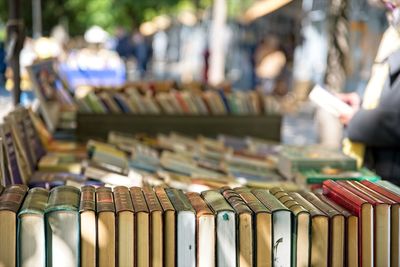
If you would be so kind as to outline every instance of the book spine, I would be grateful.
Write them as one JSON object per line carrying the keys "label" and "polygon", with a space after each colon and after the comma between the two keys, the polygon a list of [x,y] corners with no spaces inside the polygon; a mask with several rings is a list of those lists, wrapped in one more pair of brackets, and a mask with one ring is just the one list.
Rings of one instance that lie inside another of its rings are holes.
{"label": "book spine", "polygon": [[114,188],[114,190],[115,208],[117,213],[123,211],[129,211],[133,212],[134,211],[132,201],[129,190],[127,187],[122,186],[118,186]]}
{"label": "book spine", "polygon": [[47,208],[46,207],[46,212],[52,211],[55,210],[59,210],[60,207],[63,207],[63,209],[77,210],[79,209],[80,195],[80,190],[72,186],[60,186],[54,188],[50,191],[50,195]]}
{"label": "book spine", "polygon": [[101,187],[96,189],[96,201],[97,201],[96,205],[96,209],[97,213],[104,212],[115,212],[114,202],[113,195],[111,188],[107,187]]}
{"label": "book spine", "polygon": [[154,188],[157,197],[164,211],[168,211],[169,210],[173,211],[175,210],[165,191],[165,189],[161,187],[155,187],[155,190]]}
{"label": "book spine", "polygon": [[92,186],[83,186],[81,189],[81,195],[80,208],[80,212],[87,211],[96,211],[96,199],[95,188]]}
{"label": "book spine", "polygon": [[147,212],[149,211],[147,205],[141,188],[139,187],[131,187],[130,189],[130,193],[132,200],[133,205],[135,212]]}
{"label": "book spine", "polygon": [[30,189],[24,201],[21,209],[19,213],[20,215],[26,213],[34,213],[43,214],[46,208],[48,200],[49,194],[48,190],[43,188],[32,188],[34,189]]}
{"label": "book spine", "polygon": [[255,196],[255,195],[250,192],[252,191],[246,190],[236,190],[235,188],[235,190],[254,213],[266,212],[270,212]]}
{"label": "book spine", "polygon": [[206,203],[201,197],[198,193],[192,192],[190,192],[186,194],[186,195],[197,214],[199,216],[207,214],[213,214],[213,213],[210,209]]}
{"label": "book spine", "polygon": [[143,189],[143,193],[148,206],[150,212],[159,211],[163,212],[162,211],[162,208],[159,202],[155,193],[152,189],[150,189],[146,188],[148,189]]}
{"label": "book spine", "polygon": [[24,185],[12,185],[7,187],[6,187],[3,193],[0,197],[0,210],[8,210],[17,213],[21,205],[28,190],[28,187]]}
{"label": "book spine", "polygon": [[253,214],[251,210],[239,195],[238,193],[231,189],[227,189],[222,193],[225,198],[232,206],[238,214],[247,213]]}

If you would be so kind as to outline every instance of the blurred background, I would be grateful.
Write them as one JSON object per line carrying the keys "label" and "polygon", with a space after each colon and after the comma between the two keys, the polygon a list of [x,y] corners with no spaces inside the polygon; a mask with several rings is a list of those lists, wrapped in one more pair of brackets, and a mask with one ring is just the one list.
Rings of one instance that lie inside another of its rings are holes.
{"label": "blurred background", "polygon": [[[13,3],[21,14],[24,25],[23,32],[25,36],[19,60],[21,74],[22,104],[33,101],[32,87],[26,67],[38,60],[51,57],[58,59],[60,71],[72,87],[90,86],[118,86],[128,81],[151,80],[170,80],[186,83],[205,83],[222,87],[227,86],[236,91],[258,90],[279,100],[280,110],[284,116],[282,142],[288,144],[308,144],[319,143],[332,147],[339,147],[342,136],[342,127],[338,121],[319,111],[307,101],[308,93],[314,84],[323,84],[335,92],[357,92],[361,94],[366,85],[379,43],[387,24],[384,10],[364,0],[228,0],[143,0],[139,1],[121,0],[32,0],[17,4],[18,1],[0,1],[0,112],[5,115],[12,106],[10,91],[13,87],[13,72],[6,62],[7,53],[5,45],[7,37],[6,25]],[[323,130],[325,122],[329,122],[329,133]]]}

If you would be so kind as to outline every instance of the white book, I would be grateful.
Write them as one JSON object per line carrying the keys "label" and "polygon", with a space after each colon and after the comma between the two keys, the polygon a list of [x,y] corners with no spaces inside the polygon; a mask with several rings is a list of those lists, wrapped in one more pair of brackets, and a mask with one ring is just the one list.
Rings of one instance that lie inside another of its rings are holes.
{"label": "white book", "polygon": [[309,96],[310,100],[321,108],[325,110],[335,116],[338,117],[343,114],[351,114],[354,110],[347,104],[333,94],[328,91],[320,86],[321,85],[316,85],[311,92]]}
{"label": "white book", "polygon": [[282,267],[291,266],[291,251],[292,243],[291,245],[292,240],[291,231],[291,212],[283,210],[281,211],[275,211],[273,214],[273,255],[274,266],[278,267]]}

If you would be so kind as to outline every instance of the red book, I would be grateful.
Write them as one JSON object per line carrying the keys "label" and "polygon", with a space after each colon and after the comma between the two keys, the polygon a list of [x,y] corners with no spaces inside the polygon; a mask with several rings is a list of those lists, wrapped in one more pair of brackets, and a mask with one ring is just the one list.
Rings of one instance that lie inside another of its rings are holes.
{"label": "red book", "polygon": [[183,97],[182,97],[180,92],[175,92],[174,95],[176,98],[178,102],[181,107],[181,108],[185,114],[190,114],[190,110],[188,104]]}
{"label": "red book", "polygon": [[354,193],[333,180],[327,180],[323,182],[323,194],[336,203],[359,217],[359,248],[360,266],[367,267],[374,266],[374,252],[373,231],[374,227],[373,214],[374,210],[372,204],[363,198]]}
{"label": "red book", "polygon": [[399,266],[400,264],[400,206],[400,196],[385,188],[373,183],[369,181],[362,181],[361,183],[368,188],[379,194],[392,201],[393,202],[387,202],[391,204],[391,266]]}
{"label": "red book", "polygon": [[354,181],[340,181],[339,184],[343,186],[353,193],[366,200],[374,206],[374,240],[375,266],[390,266],[390,255],[391,247],[390,243],[391,235],[391,220],[390,222],[391,214],[391,204],[394,204],[394,202],[387,198],[375,192],[364,185],[358,182]]}

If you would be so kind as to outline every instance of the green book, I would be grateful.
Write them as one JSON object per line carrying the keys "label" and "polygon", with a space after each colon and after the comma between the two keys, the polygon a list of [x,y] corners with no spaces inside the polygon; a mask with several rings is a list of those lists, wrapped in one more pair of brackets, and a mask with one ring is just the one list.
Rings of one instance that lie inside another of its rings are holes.
{"label": "green book", "polygon": [[48,267],[57,266],[79,266],[80,262],[80,245],[79,212],[80,190],[71,186],[60,186],[51,190],[48,205],[45,211],[46,227],[46,250],[47,265]]}
{"label": "green book", "polygon": [[340,171],[356,171],[357,167],[356,160],[343,154],[341,151],[329,149],[318,146],[284,146],[280,153],[278,161],[278,169],[282,175],[289,179],[293,179],[296,173],[309,170],[322,170],[328,168]]}
{"label": "green book", "polygon": [[107,109],[99,98],[94,92],[89,92],[84,98],[85,103],[87,103],[87,104],[94,113],[106,113],[108,112]]}
{"label": "green book", "polygon": [[45,232],[45,222],[44,213],[47,205],[49,194],[48,190],[41,188],[34,188],[29,190],[28,194],[18,215],[18,242],[17,246],[19,251],[18,256],[18,265],[22,267],[29,266],[46,267],[46,255]]}
{"label": "green book", "polygon": [[293,245],[291,233],[292,231],[291,213],[289,209],[284,205],[267,190],[265,189],[255,189],[251,191],[260,201],[260,202],[270,210],[272,214],[273,234],[272,240],[273,248],[273,259],[274,265],[283,266],[290,266],[291,262],[291,258],[286,255],[290,255]]}
{"label": "green book", "polygon": [[357,181],[368,180],[372,182],[379,181],[381,179],[378,175],[371,171],[366,168],[362,168],[357,171],[342,171],[335,173],[328,173],[323,170],[311,170],[313,169],[302,171],[295,175],[295,179],[297,184],[305,185],[316,184],[322,184],[326,180],[352,180]]}
{"label": "green book", "polygon": [[384,180],[379,180],[375,182],[377,184],[399,195],[400,195],[400,187],[399,187],[396,185],[388,181]]}
{"label": "green book", "polygon": [[165,191],[176,211],[176,231],[177,249],[176,253],[177,257],[177,266],[196,266],[196,232],[195,228],[196,222],[195,211],[186,195],[182,191],[177,189],[167,188]]}
{"label": "green book", "polygon": [[216,254],[217,252],[217,266],[237,266],[236,241],[237,236],[236,231],[236,215],[234,210],[224,197],[219,191],[215,190],[210,190],[202,192],[202,197],[212,210],[216,213],[217,243]]}

